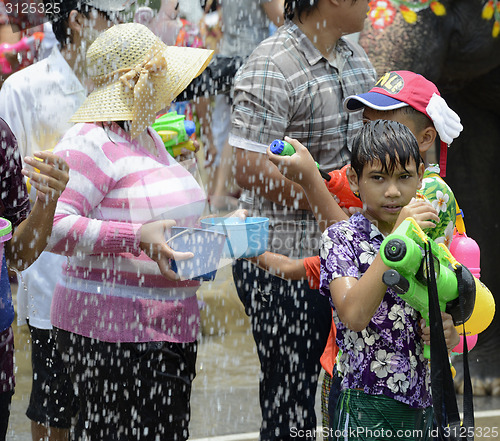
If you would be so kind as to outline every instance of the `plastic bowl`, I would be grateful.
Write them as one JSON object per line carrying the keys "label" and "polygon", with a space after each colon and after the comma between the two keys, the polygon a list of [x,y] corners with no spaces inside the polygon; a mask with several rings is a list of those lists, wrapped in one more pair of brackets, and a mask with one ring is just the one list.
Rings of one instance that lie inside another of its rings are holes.
{"label": "plastic bowl", "polygon": [[262,217],[248,217],[244,220],[237,217],[218,217],[202,219],[201,223],[204,228],[222,233],[227,236],[226,246],[224,247],[223,256],[230,258],[242,258],[258,256],[267,250],[269,235],[269,219]]}
{"label": "plastic bowl", "polygon": [[194,228],[172,227],[170,233],[167,238],[168,244],[173,250],[183,252],[192,252],[195,257],[185,260],[171,261],[171,267],[178,275],[185,279],[200,280],[214,280],[219,264],[219,263],[226,240],[225,235],[218,232]]}

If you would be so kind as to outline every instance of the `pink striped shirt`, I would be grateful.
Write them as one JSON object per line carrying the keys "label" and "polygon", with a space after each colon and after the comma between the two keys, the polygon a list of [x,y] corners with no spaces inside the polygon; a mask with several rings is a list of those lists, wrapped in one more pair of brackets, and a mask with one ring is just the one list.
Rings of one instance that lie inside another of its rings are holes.
{"label": "pink striped shirt", "polygon": [[155,156],[133,139],[115,123],[77,124],[67,132],[54,151],[66,160],[70,167],[70,180],[57,205],[52,236],[48,247],[50,251],[68,256],[68,263],[55,290],[51,310],[51,321],[54,326],[82,335],[110,342],[135,342],[156,341],[189,342],[196,340],[199,327],[199,313],[196,294],[200,282],[194,281],[172,282],[161,276],[157,264],[140,251],[138,232],[142,224],[152,220],[175,219],[178,226],[194,226],[205,206],[205,194],[193,177],[167,153],[159,136],[150,128],[149,132],[154,140],[159,154]]}

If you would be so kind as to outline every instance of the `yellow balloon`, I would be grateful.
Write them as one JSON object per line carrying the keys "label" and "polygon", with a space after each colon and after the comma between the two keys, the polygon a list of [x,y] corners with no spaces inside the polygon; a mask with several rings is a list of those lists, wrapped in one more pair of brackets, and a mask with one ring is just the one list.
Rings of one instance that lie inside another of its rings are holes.
{"label": "yellow balloon", "polygon": [[[495,301],[489,289],[478,279],[474,277],[476,285],[476,294],[474,308],[470,318],[465,322],[465,335],[473,335],[481,333],[489,326],[493,319],[495,312]],[[458,333],[463,335],[463,327],[461,325],[455,327]]]}

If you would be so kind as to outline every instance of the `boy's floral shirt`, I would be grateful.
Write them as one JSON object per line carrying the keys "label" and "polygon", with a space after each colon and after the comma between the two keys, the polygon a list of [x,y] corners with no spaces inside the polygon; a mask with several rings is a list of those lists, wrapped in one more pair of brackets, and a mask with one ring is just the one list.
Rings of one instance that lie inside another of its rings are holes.
{"label": "boy's floral shirt", "polygon": [[[360,332],[355,332],[349,329],[340,321],[335,307],[333,307],[333,316],[337,330],[337,343],[342,353],[338,361],[339,369],[343,376],[342,388],[362,389],[367,394],[378,395],[382,394],[407,404],[414,408],[424,408],[431,405],[430,386],[430,379],[427,360],[423,357],[423,343],[418,333],[419,325],[419,313],[402,300],[389,288],[377,311],[366,328]],[[321,267],[321,276],[320,292],[331,299],[329,285],[332,280],[341,277],[353,277],[359,279],[366,271],[377,255],[384,236],[373,224],[360,213],[356,213],[347,221],[339,222],[329,227],[322,235],[320,251]]]}
{"label": "boy's floral shirt", "polygon": [[456,202],[455,197],[451,189],[439,175],[440,170],[438,165],[432,164],[425,170],[421,187],[417,192],[426,197],[428,201],[432,204],[437,211],[440,218],[439,224],[434,228],[425,230],[426,234],[437,243],[443,243],[449,248],[452,240],[456,219]]}

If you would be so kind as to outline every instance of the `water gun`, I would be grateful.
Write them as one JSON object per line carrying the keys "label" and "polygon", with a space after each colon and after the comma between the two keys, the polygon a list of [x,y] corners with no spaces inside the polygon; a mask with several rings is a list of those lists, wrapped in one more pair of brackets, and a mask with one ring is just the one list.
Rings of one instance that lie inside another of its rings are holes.
{"label": "water gun", "polygon": [[191,138],[194,134],[196,129],[194,121],[185,121],[185,115],[179,115],[174,111],[165,114],[157,118],[152,127],[159,135],[164,143],[165,147],[171,156],[175,157],[181,154],[183,148],[194,152],[196,149]]}
{"label": "water gun", "polygon": [[345,208],[357,207],[362,208],[363,204],[359,197],[355,196],[350,187],[346,172],[350,165],[348,164],[343,167],[339,170],[334,170],[329,172],[330,180],[325,180],[325,183],[328,189],[337,199],[339,206]]}
{"label": "water gun", "polygon": [[[322,176],[329,191],[336,196],[338,202],[340,207],[350,208],[353,207],[362,207],[362,203],[360,199],[354,195],[350,188],[346,173],[348,165],[339,170],[334,170],[328,173],[321,170],[318,163],[316,162],[319,171]],[[289,143],[285,141],[276,139],[270,144],[270,149],[272,153],[282,156],[292,156],[295,152],[294,147]]]}
{"label": "water gun", "polygon": [[[469,341],[475,336],[477,341],[477,335],[485,330],[492,321],[495,313],[495,301],[490,291],[479,281],[480,275],[480,250],[479,246],[475,240],[467,236],[463,219],[463,213],[457,205],[457,214],[456,227],[453,239],[450,245],[450,251],[457,260],[463,265],[467,266],[477,281],[476,297],[475,306],[471,316],[466,324],[465,335]],[[455,330],[460,334],[462,346],[463,346],[464,330],[461,326],[457,326]],[[469,342],[469,349],[473,348]]]}
{"label": "water gun", "polygon": [[9,74],[13,72],[12,67],[9,62],[5,56],[5,52],[11,52],[15,53],[26,52],[34,50],[37,44],[38,44],[43,40],[44,36],[44,32],[36,32],[32,35],[23,37],[17,42],[12,44],[4,43],[0,45],[0,69],[3,74]]}
{"label": "water gun", "polygon": [[[434,265],[440,310],[445,311],[452,315],[455,325],[466,324],[473,312],[478,284],[469,269],[458,262],[443,243],[437,244],[425,234],[413,218],[406,218],[394,232],[385,238],[381,245],[380,252],[383,262],[391,268],[383,274],[383,282],[390,287],[407,303],[419,312],[429,325],[428,291],[426,274],[428,264],[423,254],[424,243],[429,245],[435,260]],[[464,315],[463,320],[460,308],[457,276],[455,270],[461,265],[464,290]],[[424,356],[430,359],[430,347],[426,345],[424,349]]]}

